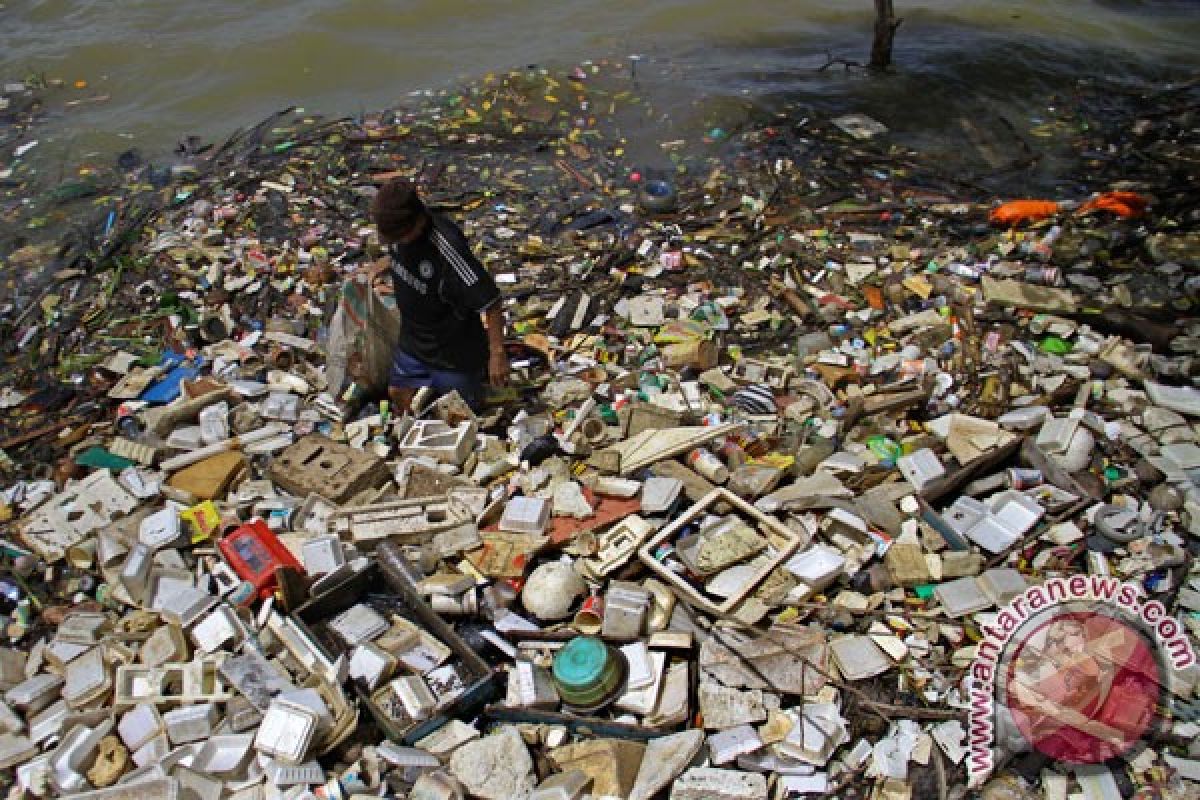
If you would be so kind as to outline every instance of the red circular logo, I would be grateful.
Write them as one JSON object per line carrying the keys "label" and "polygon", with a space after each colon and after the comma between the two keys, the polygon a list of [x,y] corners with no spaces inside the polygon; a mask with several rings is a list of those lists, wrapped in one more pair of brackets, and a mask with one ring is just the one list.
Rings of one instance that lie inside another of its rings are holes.
{"label": "red circular logo", "polygon": [[1036,627],[1016,644],[1007,668],[1005,698],[1017,727],[1034,748],[1056,760],[1079,764],[1099,763],[1124,754],[1143,739],[1154,722],[1164,685],[1152,643],[1133,626],[1101,613],[1078,611],[1059,613]]}

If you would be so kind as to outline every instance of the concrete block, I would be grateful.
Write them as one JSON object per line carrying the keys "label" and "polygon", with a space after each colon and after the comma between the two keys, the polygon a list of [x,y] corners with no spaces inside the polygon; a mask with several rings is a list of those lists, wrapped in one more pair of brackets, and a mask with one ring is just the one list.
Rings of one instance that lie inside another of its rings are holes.
{"label": "concrete block", "polygon": [[505,726],[492,735],[464,744],[449,757],[449,771],[475,796],[484,800],[506,800],[530,794],[535,786],[534,765],[524,741],[515,727]]}
{"label": "concrete block", "polygon": [[330,521],[336,531],[343,537],[368,546],[385,539],[401,542],[424,543],[435,535],[473,522],[474,518],[469,511],[447,499],[433,498],[418,498],[390,503],[381,503],[342,509],[331,514]]}
{"label": "concrete block", "polygon": [[123,665],[117,668],[114,704],[120,709],[144,703],[159,705],[168,704],[210,702],[227,702],[231,696],[220,676],[218,670],[220,659],[213,657],[205,657],[189,662],[169,664],[158,667]]}
{"label": "concrete block", "polygon": [[285,450],[271,463],[270,474],[273,481],[288,492],[300,496],[319,494],[334,503],[343,503],[363,490],[384,484],[389,478],[386,462],[376,456],[333,441],[321,435],[310,435],[301,439]]}
{"label": "concrete block", "polygon": [[898,586],[909,588],[930,582],[931,577],[923,548],[917,542],[897,541],[890,546],[885,556],[884,563],[894,584]]}
{"label": "concrete block", "polygon": [[410,800],[465,800],[466,796],[462,786],[457,779],[447,773],[439,770],[422,774],[417,780],[408,796]]}
{"label": "concrete block", "polygon": [[762,690],[740,691],[709,682],[703,682],[699,684],[698,695],[700,710],[705,728],[711,730],[721,730],[734,727],[738,725],[762,722],[768,718]]}
{"label": "concrete block", "polygon": [[477,423],[473,420],[466,420],[452,426],[440,420],[416,420],[402,437],[398,445],[399,452],[408,456],[427,456],[447,464],[462,465],[474,447],[477,439]]}
{"label": "concrete block", "polygon": [[614,739],[591,739],[556,748],[549,753],[549,759],[563,771],[579,770],[592,780],[592,795],[598,797],[628,797],[631,791],[642,762],[646,745],[637,742]]}
{"label": "concrete block", "polygon": [[647,743],[641,764],[629,796],[629,800],[650,800],[669,784],[691,763],[705,742],[705,733],[701,730],[689,730],[653,739]]}

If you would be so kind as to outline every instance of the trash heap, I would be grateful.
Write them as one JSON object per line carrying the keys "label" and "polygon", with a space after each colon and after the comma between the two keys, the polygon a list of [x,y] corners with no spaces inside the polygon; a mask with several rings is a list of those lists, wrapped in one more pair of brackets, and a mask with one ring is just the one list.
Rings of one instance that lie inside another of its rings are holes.
{"label": "trash heap", "polygon": [[[1195,636],[1200,583],[1191,573],[1200,528],[1198,367],[1196,137],[1186,91],[1141,98],[1147,117],[1111,114],[1063,140],[1079,157],[1079,194],[1059,201],[1003,206],[889,139],[886,127],[864,115],[753,125],[663,145],[669,167],[643,170],[626,159],[628,116],[654,118],[616,79],[617,65],[585,64],[564,74],[524,70],[364,119],[323,121],[287,111],[217,147],[134,214],[123,204],[98,257],[61,264],[34,304],[9,312],[4,391],[3,594],[9,643],[0,650],[0,761],[20,797],[348,798],[352,797],[732,800],[799,797],[947,798],[966,793],[968,673],[984,628],[1024,588],[1054,576],[1111,575],[1138,584]],[[395,174],[419,180],[434,207],[457,218],[505,293],[512,373],[479,414],[455,396],[418,395],[413,414],[396,414],[378,399],[379,340],[396,321],[364,275],[380,250],[364,213],[374,188]],[[1038,757],[1015,734],[998,737],[998,767],[985,798],[1193,796],[1200,771],[1192,669],[1169,675],[1172,699],[1149,746],[1101,767],[1076,768]]]}

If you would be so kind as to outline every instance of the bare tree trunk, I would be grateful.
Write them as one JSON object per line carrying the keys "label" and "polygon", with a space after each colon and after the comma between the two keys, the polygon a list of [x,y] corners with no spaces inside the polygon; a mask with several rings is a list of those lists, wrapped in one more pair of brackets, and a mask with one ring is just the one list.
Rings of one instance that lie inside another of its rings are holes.
{"label": "bare tree trunk", "polygon": [[869,66],[872,71],[886,71],[891,65],[894,34],[902,21],[895,18],[894,13],[893,0],[874,0],[876,16],[873,41]]}

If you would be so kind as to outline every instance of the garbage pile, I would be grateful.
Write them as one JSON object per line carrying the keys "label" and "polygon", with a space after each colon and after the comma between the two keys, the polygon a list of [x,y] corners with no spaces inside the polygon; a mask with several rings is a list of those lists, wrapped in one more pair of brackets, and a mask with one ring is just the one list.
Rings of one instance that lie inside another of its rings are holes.
{"label": "garbage pile", "polygon": [[[670,168],[646,171],[626,161],[616,66],[585,64],[565,74],[525,70],[369,118],[328,122],[285,112],[212,151],[151,210],[134,216],[108,258],[62,268],[33,304],[9,314],[4,389],[3,593],[8,644],[0,650],[0,762],[19,797],[347,797],[730,800],[803,797],[952,798],[967,793],[971,668],[1000,611],[1028,588],[1053,577],[1115,576],[1162,603],[1185,642],[1197,634],[1200,582],[1191,572],[1200,524],[1197,365],[1195,135],[1185,93],[1156,96],[1149,117],[1110,119],[1073,141],[1088,176],[1075,197],[999,206],[888,139],[886,127],[862,115],[705,131],[697,147],[667,142]],[[379,401],[377,338],[394,320],[366,273],[380,251],[365,213],[373,189],[394,174],[418,179],[434,207],[455,215],[505,292],[512,374],[479,414],[454,395],[419,394],[408,414]],[[998,724],[996,766],[983,797],[1192,797],[1200,774],[1192,668],[1163,672],[1157,729],[1114,711],[1105,724],[1150,745],[1095,766],[1058,763]],[[1026,706],[1026,725],[1054,723]],[[1129,156],[1130,136],[1150,157]]]}

